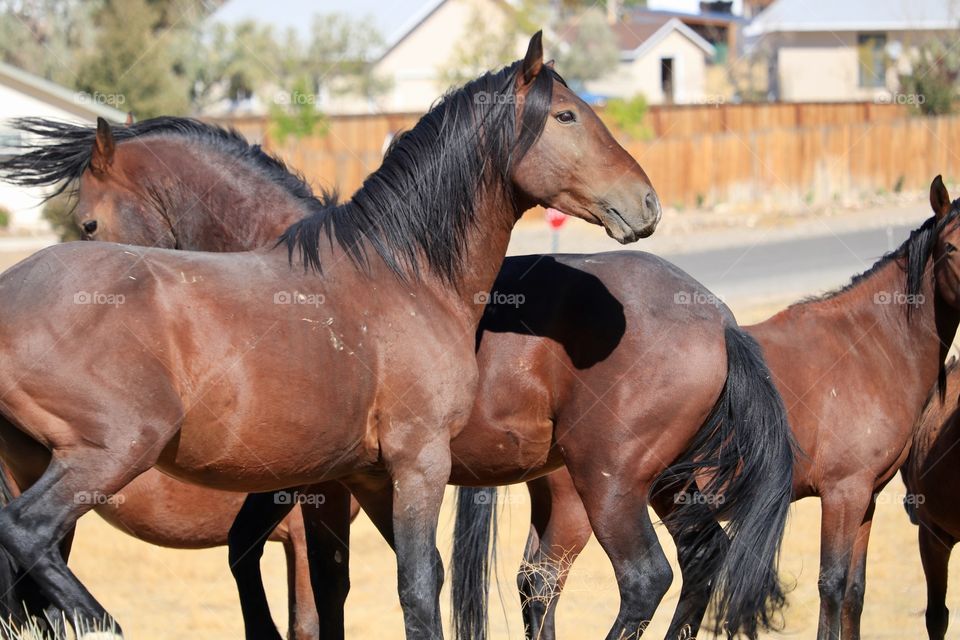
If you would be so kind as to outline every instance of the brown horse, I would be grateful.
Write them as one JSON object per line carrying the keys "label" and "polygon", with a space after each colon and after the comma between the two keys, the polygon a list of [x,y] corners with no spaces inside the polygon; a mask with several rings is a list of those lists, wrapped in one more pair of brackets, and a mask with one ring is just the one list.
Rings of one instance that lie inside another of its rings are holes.
{"label": "brown horse", "polygon": [[[577,257],[542,258],[516,258],[508,260],[496,286],[499,295],[495,297],[482,326],[484,350],[498,359],[508,360],[518,339],[529,341],[542,353],[533,360],[549,359],[551,341],[562,341],[565,351],[579,352],[570,364],[579,368],[608,357],[608,350],[616,349],[616,357],[633,363],[633,352],[647,352],[653,363],[661,346],[656,346],[657,327],[680,333],[691,351],[699,352],[703,358],[715,358],[715,376],[705,378],[691,367],[687,376],[698,390],[692,396],[679,396],[667,386],[667,380],[661,382],[666,401],[646,400],[630,410],[637,420],[635,426],[641,429],[649,418],[643,417],[649,412],[667,414],[676,411],[674,405],[679,402],[688,403],[694,396],[703,396],[704,413],[715,404],[720,393],[729,352],[736,357],[739,338],[734,333],[725,351],[723,343],[707,336],[716,336],[721,328],[732,321],[727,311],[720,305],[676,306],[676,296],[687,296],[696,300],[709,298],[709,293],[685,275],[675,270],[664,270],[660,260],[641,254],[629,256],[608,255]],[[455,475],[466,476],[490,465],[482,460],[488,449],[495,448],[511,457],[503,465],[511,474],[540,473],[555,466],[560,457],[555,453],[538,453],[536,449],[515,451],[517,441],[492,415],[480,415],[453,442]],[[86,226],[95,219],[97,237],[123,239],[127,224],[136,224],[135,217],[118,221],[111,217],[90,217],[97,211],[85,205],[92,200],[109,199],[113,210],[142,208],[142,201],[147,200],[142,193],[125,192],[113,184],[122,184],[124,180],[94,181],[85,173],[80,180],[80,204],[76,211],[79,223]],[[45,155],[79,155],[76,146],[92,145],[93,135],[90,131],[70,128],[68,132],[58,129],[50,129],[47,123],[32,123],[31,132],[50,139],[56,148],[34,150],[24,158],[37,173],[36,180],[47,179],[41,168],[55,166]],[[789,473],[789,463],[776,455],[776,450],[762,449],[761,441],[753,442],[745,435],[744,454],[750,462],[767,457],[771,465],[782,465],[764,478],[765,485],[772,488],[785,487]],[[500,310],[496,301],[504,297],[519,300],[519,295],[532,300],[544,298],[548,300],[564,298],[569,301],[560,309],[555,308],[555,304],[530,306],[519,316]],[[730,395],[735,394],[738,380],[762,380],[765,375],[762,366],[754,369],[755,361],[738,365],[738,359],[733,357],[727,374]],[[648,302],[635,301],[631,283],[648,281],[647,290],[654,288],[654,282],[644,274],[649,271],[661,274],[658,288],[675,297],[666,301],[651,298]],[[528,437],[536,441],[541,420],[500,401],[495,412],[513,413],[516,424],[511,427],[530,432]],[[670,434],[678,441],[669,445],[673,451],[694,439],[702,423],[701,417],[690,421],[680,416]],[[762,534],[772,541],[778,540],[784,513],[761,508],[753,514],[754,520],[763,523]],[[634,619],[642,621],[651,614],[662,593],[652,592],[639,599],[633,596],[625,602],[625,610],[629,604],[642,607],[641,614],[634,614]],[[121,173],[119,159],[124,155],[136,157],[152,142],[149,137],[131,145],[120,142],[112,172]],[[495,362],[485,366],[482,376],[491,388],[500,384],[515,385]],[[609,532],[610,537],[621,537],[626,541],[631,536],[634,523],[621,521],[605,524],[601,529]],[[193,126],[192,137],[220,139],[224,134],[195,123],[182,122],[177,125],[181,130]],[[170,212],[155,213],[149,207],[140,215],[152,215],[161,224],[141,233],[156,233],[152,241],[161,242],[166,235],[158,231],[163,221],[170,219]],[[621,305],[592,273],[602,274],[608,268],[594,266],[598,263],[608,264],[610,273],[604,275],[612,291],[624,300],[631,300],[626,313]],[[544,327],[566,317],[564,328],[558,327],[534,337],[517,338],[510,333],[529,334],[532,327]],[[759,545],[740,548],[750,552],[747,564],[737,567],[745,572],[753,562],[771,559],[772,551],[766,555],[755,553]],[[664,584],[663,566],[654,562],[643,579],[653,581],[654,586]],[[752,393],[733,402],[735,414],[743,413],[749,404],[758,402]],[[474,623],[468,618],[474,611],[461,605],[458,617],[461,630]],[[654,457],[649,462],[650,470],[640,470],[645,475],[655,475],[668,461]],[[630,327],[640,327],[646,330],[624,340],[619,347],[615,343],[621,339],[625,322]],[[763,590],[758,598],[755,591],[770,587],[769,570],[763,580],[753,587],[753,594],[762,607],[764,603]],[[592,315],[581,322],[582,310],[578,305],[585,302],[592,306]],[[265,180],[271,171],[262,171],[258,174],[244,176],[244,181]],[[161,475],[155,483],[175,489],[175,482]],[[458,552],[474,552],[470,545],[458,540]],[[548,387],[547,376],[558,376],[545,370],[536,374]],[[193,208],[192,215],[211,215],[205,208]],[[740,460],[732,459],[726,462],[728,470],[737,468]],[[566,384],[580,385],[582,377],[574,375]],[[771,408],[775,412],[779,401],[767,395]],[[637,548],[641,554],[649,543],[659,552],[654,541],[649,541]],[[151,170],[160,173],[170,170],[159,163]],[[156,126],[149,121],[139,126],[155,130]],[[149,162],[150,153],[141,153],[141,162]],[[657,395],[651,387],[636,392]],[[130,138],[131,132],[121,130],[120,138]],[[477,483],[480,477],[468,477],[464,482]],[[263,634],[270,633],[256,626],[254,619],[252,628]],[[219,201],[230,194],[218,194],[212,198]],[[652,321],[644,316],[662,316],[662,320]],[[584,322],[595,328],[588,330],[578,326]],[[611,473],[612,466],[607,466],[598,473]],[[176,172],[191,173],[177,164]],[[689,330],[679,331],[678,325],[689,325]],[[586,381],[603,373],[587,374]],[[321,581],[317,585],[325,588],[330,581]],[[243,558],[256,558],[260,555],[255,552]],[[664,455],[674,455],[669,448],[663,450]],[[206,221],[200,226],[207,227],[216,221]],[[132,162],[131,167],[142,167],[140,162]],[[142,483],[147,473],[134,482]],[[263,615],[269,616],[263,601]],[[246,552],[248,547],[241,543],[240,549]],[[628,582],[623,589],[633,591]],[[666,343],[665,348],[673,349],[672,343]],[[215,189],[230,189],[229,184]],[[457,592],[462,593],[463,586],[457,586]],[[770,520],[777,522],[776,526],[770,526]],[[334,597],[334,604],[343,602]],[[109,129],[100,133],[108,136]],[[249,607],[245,606],[244,613],[249,613]],[[675,374],[684,377],[679,369]],[[562,402],[559,398],[548,402]],[[660,423],[653,425],[659,431]],[[602,384],[598,376],[595,383]],[[710,428],[707,432],[717,436]],[[781,500],[780,508],[787,504]]]}
{"label": "brown horse", "polygon": [[905,505],[913,523],[918,524],[919,548],[927,586],[926,627],[930,640],[941,640],[946,637],[949,619],[949,611],[946,604],[948,566],[952,549],[960,538],[960,518],[957,513],[957,497],[960,493],[960,421],[957,402],[960,397],[960,366],[955,358],[947,367],[945,393],[933,393],[916,429],[909,457],[901,471],[907,490]]}
{"label": "brown horse", "polygon": [[[763,323],[746,328],[762,347],[788,411],[791,428],[806,456],[799,458],[793,481],[794,499],[819,495],[822,505],[819,639],[857,639],[865,587],[866,555],[876,496],[902,465],[910,449],[913,428],[926,403],[930,387],[943,380],[944,360],[960,320],[960,259],[955,250],[960,241],[960,201],[952,203],[939,176],[931,184],[930,199],[934,214],[903,244],[841,290],[791,306]],[[572,488],[578,483],[561,471],[531,484],[533,522],[523,565],[543,568],[535,574],[552,578],[532,585],[525,568],[518,579],[524,599],[535,589],[538,601],[552,604],[527,608],[529,637],[553,638],[553,608],[570,564],[589,539],[587,515]],[[724,530],[714,523],[709,530],[675,535],[684,582],[670,634],[697,633],[709,599],[709,590],[686,576],[704,571],[699,565],[719,561],[727,544]],[[491,517],[492,499],[477,500],[470,494],[460,496],[461,503],[478,505],[457,521],[464,533]],[[654,495],[653,506],[668,520],[677,503],[671,490]],[[877,376],[875,372],[888,370],[895,363],[896,375]],[[709,511],[710,500],[698,500],[702,509]],[[453,567],[454,574],[470,569]]]}
{"label": "brown horse", "polygon": [[[509,361],[518,340],[529,341],[536,347],[533,360],[553,360],[549,350],[552,341],[563,342],[565,351],[580,354],[571,356],[571,367],[582,368],[609,357],[609,351],[616,350],[616,363],[623,359],[625,367],[636,358],[632,353],[646,352],[652,359],[660,348],[674,348],[670,343],[660,346],[652,338],[671,331],[706,359],[719,359],[709,377],[689,366],[675,371],[656,384],[663,387],[664,400],[646,400],[630,410],[633,427],[644,428],[648,413],[665,414],[672,412],[677,402],[689,403],[694,396],[703,396],[705,412],[716,403],[726,370],[728,391],[721,394],[721,399],[735,393],[737,380],[764,379],[764,370],[748,352],[742,353],[735,345],[741,340],[733,333],[725,351],[722,343],[706,337],[717,333],[732,320],[722,306],[708,305],[678,306],[676,297],[685,295],[694,300],[709,299],[709,293],[676,269],[664,269],[662,262],[648,255],[622,256],[609,254],[600,256],[539,258],[516,258],[508,260],[496,287],[498,293],[482,324],[484,351],[499,360]],[[158,243],[173,235],[161,231],[162,223],[147,230],[136,224],[136,216],[116,220],[114,216],[107,216],[91,217],[97,210],[88,206],[90,202],[109,202],[108,211],[133,211],[142,216],[151,215],[158,221],[171,221],[171,213],[143,210],[145,200],[151,208],[155,200],[143,194],[123,189],[124,184],[138,185],[139,181],[123,174],[126,165],[140,171],[149,165],[155,139],[150,136],[132,138],[134,131],[120,130],[118,138],[132,140],[136,143],[119,142],[111,172],[95,180],[88,170],[80,178],[80,200],[75,213],[79,222],[88,228],[96,220],[96,237],[123,239],[128,225],[136,226],[136,237]],[[481,459],[487,450],[495,449],[511,456],[502,466],[511,474],[534,474],[555,467],[560,456],[555,452],[516,449],[518,441],[512,432],[515,428],[535,442],[541,421],[536,415],[528,415],[502,400],[492,405],[494,414],[477,410],[477,416],[453,442],[455,476],[478,474],[463,481],[475,483],[482,480],[476,469],[491,467]],[[43,168],[57,168],[49,156],[80,156],[83,149],[95,145],[93,132],[81,128],[53,126],[48,123],[32,122],[23,125],[34,134],[50,140],[52,146],[33,150],[23,158],[34,168],[36,180],[54,181],[55,177],[44,178]],[[789,455],[786,461],[745,436],[747,442],[742,453],[748,461],[768,458],[769,463],[778,467],[774,473],[765,474],[764,483],[775,491],[778,481],[784,488],[789,474]],[[680,447],[694,439],[701,426],[701,419],[691,420],[681,418],[676,420],[670,435],[678,441],[661,450],[664,455],[673,456]],[[219,140],[226,134],[199,124],[185,121],[177,123],[177,130],[191,132],[185,139],[164,138],[166,145],[181,144],[190,149],[196,138]],[[496,301],[504,297],[517,300],[522,296],[531,300],[543,298],[545,291],[548,299],[566,299],[560,307],[555,304],[531,306],[518,316],[500,308]],[[232,518],[235,508],[225,511],[214,504],[207,505],[206,497],[197,488],[182,486],[183,491],[192,490],[191,500],[207,517]],[[498,396],[497,381],[505,385],[515,384],[496,362],[487,362],[482,375],[490,389],[490,399]],[[178,482],[161,475],[152,477],[148,472],[137,479],[125,491],[139,485],[151,490],[176,491]],[[124,526],[163,526],[142,521],[144,511],[127,501],[109,515],[125,518]],[[771,541],[777,541],[784,513],[766,512],[761,507],[752,517],[763,516],[771,522],[760,531]],[[642,553],[635,561],[652,563],[643,579],[664,586],[663,566],[657,563],[658,546],[656,554]],[[626,601],[625,608],[632,602],[643,610],[633,618],[641,621],[651,614],[661,594],[653,592],[638,600],[634,595]],[[610,538],[621,537],[628,541],[633,523],[606,522],[601,528]],[[260,172],[244,173],[245,182],[267,180],[276,166],[265,158]],[[232,185],[224,181],[211,188],[207,195],[215,202],[228,201],[230,193],[215,193],[232,189]],[[610,265],[611,272],[603,275],[612,291],[624,300],[632,300],[624,313],[623,306],[592,273],[604,273],[600,263]],[[177,172],[155,160],[149,174],[164,174],[166,182],[176,182]],[[650,298],[645,302],[632,301],[637,291],[645,292],[653,290],[667,291],[673,299]],[[732,402],[735,414],[742,413],[757,397],[741,393],[740,399]],[[516,424],[505,432],[495,417],[497,412],[513,413]],[[461,605],[458,620],[461,631],[473,624],[468,615],[477,612]],[[645,475],[654,475],[666,465],[667,459],[650,458]],[[544,382],[534,386],[553,387],[547,376],[560,380],[559,371],[544,370],[536,374]],[[648,331],[620,341],[626,325],[644,328]],[[565,330],[558,326],[533,339],[530,327],[543,328],[552,323],[563,323]],[[761,560],[756,547],[751,545],[747,564],[736,567],[745,572],[753,561]],[[697,393],[678,396],[669,384],[677,384],[677,390],[687,389],[693,382]],[[613,433],[610,438],[611,443],[631,440],[633,434]],[[458,553],[473,553],[468,540],[458,539]],[[206,207],[193,207],[191,215],[213,217]],[[574,375],[563,385],[587,382],[592,378]],[[157,123],[149,121],[138,126],[158,134]],[[770,587],[769,570],[755,590]],[[265,637],[269,632],[257,626],[255,620],[250,628],[264,634],[250,637]],[[263,215],[240,207],[235,215]],[[709,427],[705,432],[714,436],[714,445],[724,440]],[[727,469],[737,469],[740,460],[727,460]],[[113,140],[105,126],[99,133],[100,138]],[[334,590],[333,604],[342,603],[342,594]],[[256,552],[243,557],[244,564],[260,556]],[[593,308],[587,317],[581,307],[585,301]],[[154,517],[165,519],[171,514],[152,511]],[[636,393],[651,393],[651,388],[639,386]],[[778,401],[770,397],[772,411],[777,412]],[[562,402],[543,398],[532,404]],[[200,226],[207,228],[218,220],[206,220]],[[598,472],[601,476],[615,467],[606,466]],[[325,579],[317,586],[326,589],[331,581]],[[592,333],[583,329],[581,325],[597,327]],[[755,601],[763,604],[762,590]],[[245,614],[258,611],[245,606]],[[652,321],[647,316],[661,316],[660,320]],[[507,477],[502,472],[493,479],[500,479]],[[162,200],[169,204],[173,193]],[[606,429],[599,421],[595,429]],[[762,557],[769,562],[772,552]],[[489,398],[482,398],[482,403],[487,406]],[[121,162],[124,157],[138,160]],[[652,424],[659,433],[660,423]],[[623,588],[632,592],[629,582]],[[459,598],[469,604],[470,598]],[[344,554],[341,566],[346,567]],[[185,525],[190,524],[185,513]],[[617,561],[625,564],[629,558]],[[689,329],[678,329],[687,324]]]}
{"label": "brown horse", "polygon": [[[290,224],[309,215],[315,199],[310,188],[279,161],[235,133],[188,119],[158,118],[114,130],[101,119],[96,129],[60,122],[35,119],[18,120],[17,126],[29,136],[30,145],[24,153],[0,160],[0,176],[12,182],[75,189],[76,203],[72,213],[84,239],[201,251],[226,252],[273,246]],[[118,529],[143,541],[171,548],[195,549],[226,545],[230,527],[246,495],[186,483],[150,468],[117,493],[115,499],[95,504],[96,512]],[[319,629],[310,580],[301,510],[298,506],[270,535],[284,545],[288,572],[289,636],[297,640],[316,639]],[[102,169],[94,170],[90,163],[100,149],[113,149],[111,161]],[[162,199],[156,198],[156,184],[166,184]],[[355,500],[351,506],[352,517],[360,510]]]}
{"label": "brown horse", "polygon": [[[489,290],[502,260],[513,224],[525,208],[536,203],[558,207],[604,225],[624,243],[653,232],[660,206],[640,167],[613,140],[594,114],[544,66],[538,33],[523,60],[447,95],[398,145],[347,204],[328,203],[284,233],[288,250],[302,258],[304,271],[290,270],[286,253],[279,250],[229,254],[193,253],[94,243],[63,244],[40,252],[0,276],[0,343],[4,457],[19,486],[28,488],[0,512],[0,544],[71,620],[101,621],[107,614],[69,570],[54,545],[91,506],[80,494],[111,495],[153,465],[178,478],[222,489],[259,492],[321,481],[382,482],[391,487],[400,597],[408,637],[441,637],[438,601],[442,572],[435,546],[436,518],[450,467],[449,441],[467,421],[478,378],[473,342],[482,310],[473,300],[477,292]],[[96,172],[108,168],[114,149],[99,149],[90,165]]]}

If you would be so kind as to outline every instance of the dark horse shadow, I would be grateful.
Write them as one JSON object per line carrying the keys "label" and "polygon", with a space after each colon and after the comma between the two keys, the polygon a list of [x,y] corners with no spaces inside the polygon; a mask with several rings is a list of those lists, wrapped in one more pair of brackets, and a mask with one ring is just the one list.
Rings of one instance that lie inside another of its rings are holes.
{"label": "dark horse shadow", "polygon": [[478,351],[485,332],[510,333],[548,338],[562,346],[575,368],[586,369],[604,360],[614,352],[626,332],[626,320],[623,306],[598,277],[562,263],[549,256],[532,255],[507,258],[487,298],[487,305],[477,332],[476,346]]}

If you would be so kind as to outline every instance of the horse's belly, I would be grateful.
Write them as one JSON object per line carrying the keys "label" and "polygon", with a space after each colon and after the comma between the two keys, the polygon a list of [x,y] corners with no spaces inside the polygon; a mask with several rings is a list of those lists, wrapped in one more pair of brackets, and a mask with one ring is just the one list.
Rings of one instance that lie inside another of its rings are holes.
{"label": "horse's belly", "polygon": [[273,403],[262,403],[231,411],[218,411],[207,406],[191,410],[178,434],[163,452],[157,466],[167,473],[182,480],[215,488],[245,492],[273,490],[337,477],[376,462],[378,456],[377,437],[367,419],[367,407],[358,402],[325,402],[320,398],[302,400],[286,395],[286,400]]}
{"label": "horse's belly", "polygon": [[552,448],[553,422],[542,416],[520,414],[494,421],[472,420],[457,437],[451,441],[452,463],[451,484],[471,486],[483,486],[514,483],[528,480],[558,468],[562,463],[559,453]]}

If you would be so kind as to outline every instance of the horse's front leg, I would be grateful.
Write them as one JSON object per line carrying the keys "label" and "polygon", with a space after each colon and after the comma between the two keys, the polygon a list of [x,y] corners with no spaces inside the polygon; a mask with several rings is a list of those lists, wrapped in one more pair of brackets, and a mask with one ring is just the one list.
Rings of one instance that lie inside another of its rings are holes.
{"label": "horse's front leg", "polygon": [[417,433],[425,438],[416,444],[401,436],[402,446],[397,446],[386,439],[381,440],[384,459],[392,484],[392,503],[393,545],[397,556],[399,597],[403,613],[407,639],[442,640],[439,594],[443,579],[443,567],[439,552],[436,547],[436,533],[443,493],[450,476],[451,458],[449,443],[449,432],[438,430],[432,433],[423,433],[422,424],[396,428],[395,434]]}
{"label": "horse's front leg", "polygon": [[851,556],[841,614],[841,637],[845,640],[860,640],[860,624],[865,592],[867,550],[875,507],[875,493],[871,498],[869,505],[857,532]]}
{"label": "horse's front leg", "polygon": [[552,640],[556,637],[555,622],[556,607],[571,565],[589,540],[592,533],[586,511],[569,474],[564,468],[527,483],[531,501],[531,528],[524,554],[524,560],[517,577],[526,636],[529,640]]}
{"label": "horse's front leg", "polygon": [[870,483],[854,481],[838,487],[833,487],[821,494],[822,509],[820,573],[819,578],[820,610],[817,640],[839,640],[841,636],[843,607],[847,589],[854,549],[859,531],[868,513],[872,511],[872,501],[873,489]]}
{"label": "horse's front leg", "polygon": [[945,602],[948,579],[948,565],[952,549],[956,541],[955,538],[938,527],[921,519],[919,527],[919,547],[927,588],[927,599],[925,619],[929,640],[941,640],[945,639],[949,618],[949,611]]}

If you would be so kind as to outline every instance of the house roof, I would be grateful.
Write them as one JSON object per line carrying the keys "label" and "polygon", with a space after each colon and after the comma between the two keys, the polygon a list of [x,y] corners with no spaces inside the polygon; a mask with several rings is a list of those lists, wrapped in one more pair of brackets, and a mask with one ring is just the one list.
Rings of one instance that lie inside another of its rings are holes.
{"label": "house roof", "polygon": [[621,50],[621,58],[627,60],[637,59],[673,32],[677,31],[703,50],[705,54],[711,56],[715,54],[715,47],[676,17],[657,16],[647,20],[640,18],[635,18],[617,23],[612,27]]}
{"label": "house roof", "polygon": [[100,104],[93,100],[84,101],[80,99],[81,94],[45,79],[8,64],[0,62],[0,84],[4,85],[53,105],[76,116],[85,120],[91,120],[100,117],[115,123],[124,123],[127,117],[127,113],[103,104]]}
{"label": "house roof", "polygon": [[744,29],[744,34],[749,37],[778,32],[858,31],[923,30],[937,30],[956,29],[960,24],[960,6],[951,0],[777,0],[758,14],[751,24]]}
{"label": "house roof", "polygon": [[[680,32],[708,55],[715,55],[715,49],[711,44],[672,14],[657,12],[638,12],[629,14],[625,18],[611,26],[623,60],[635,60],[674,31]],[[559,30],[563,38],[569,43],[577,38],[579,28],[575,21]]]}

